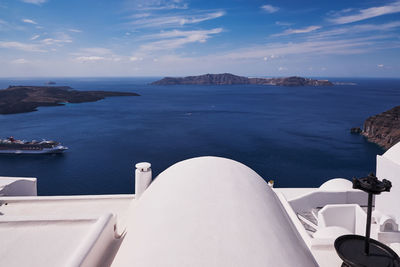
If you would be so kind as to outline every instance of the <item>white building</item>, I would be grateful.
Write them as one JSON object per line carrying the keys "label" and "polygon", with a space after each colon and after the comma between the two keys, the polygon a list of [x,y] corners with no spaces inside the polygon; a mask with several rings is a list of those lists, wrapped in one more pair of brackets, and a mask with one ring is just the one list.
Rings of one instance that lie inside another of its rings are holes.
{"label": "white building", "polygon": [[[165,170],[151,183],[151,164],[138,164],[136,172],[136,195],[53,196],[49,197],[36,196],[36,178],[0,177],[0,266],[248,266],[340,266],[341,262],[334,249],[333,242],[339,236],[350,233],[365,235],[367,193],[352,188],[351,182],[341,178],[329,180],[318,188],[274,188],[251,169],[240,163],[228,159],[212,157],[202,157],[182,161]],[[392,192],[382,194],[377,198],[372,223],[372,237],[386,244],[400,254],[400,233],[398,227],[400,219],[400,143],[377,158],[377,177],[391,180],[393,185]]]}

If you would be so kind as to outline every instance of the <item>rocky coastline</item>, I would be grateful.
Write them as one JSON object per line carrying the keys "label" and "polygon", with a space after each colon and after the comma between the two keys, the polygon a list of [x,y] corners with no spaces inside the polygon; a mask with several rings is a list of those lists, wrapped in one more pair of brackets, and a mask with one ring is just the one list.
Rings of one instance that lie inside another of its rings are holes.
{"label": "rocky coastline", "polygon": [[45,106],[60,106],[65,104],[63,103],[78,103],[98,101],[107,97],[118,96],[140,96],[136,93],[124,92],[94,91],[79,91],[67,86],[10,86],[6,89],[0,89],[0,114],[12,114],[36,111],[38,107]]}
{"label": "rocky coastline", "polygon": [[388,149],[400,141],[400,106],[397,106],[389,110],[376,115],[370,117],[365,120],[363,128],[361,134],[366,137],[368,141],[372,142],[377,144],[385,149]]}
{"label": "rocky coastline", "polygon": [[221,74],[208,74],[196,76],[178,77],[166,77],[150,84],[155,85],[231,85],[248,84],[263,85],[286,86],[333,86],[334,84],[327,80],[316,80],[308,78],[298,77],[297,76],[276,78],[250,78],[242,76],[239,76],[228,73]]}

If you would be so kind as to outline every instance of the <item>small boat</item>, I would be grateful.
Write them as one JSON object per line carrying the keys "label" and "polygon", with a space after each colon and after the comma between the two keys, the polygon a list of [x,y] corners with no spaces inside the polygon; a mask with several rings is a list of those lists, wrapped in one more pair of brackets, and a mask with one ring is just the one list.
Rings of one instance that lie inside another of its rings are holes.
{"label": "small boat", "polygon": [[0,139],[0,154],[51,154],[62,153],[69,148],[61,145],[59,142],[48,140],[37,141],[35,140],[30,141],[26,141],[14,139],[13,136],[5,139]]}

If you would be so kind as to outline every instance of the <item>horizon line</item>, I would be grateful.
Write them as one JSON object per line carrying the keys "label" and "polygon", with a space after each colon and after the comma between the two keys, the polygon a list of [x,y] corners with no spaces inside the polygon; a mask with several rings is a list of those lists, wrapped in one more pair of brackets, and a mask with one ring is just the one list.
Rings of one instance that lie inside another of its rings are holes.
{"label": "horizon line", "polygon": [[400,79],[400,77],[384,76],[324,76],[302,75],[283,75],[279,76],[253,75],[240,75],[227,72],[220,73],[210,73],[183,75],[151,75],[129,76],[0,76],[0,79],[48,79],[53,78],[51,79],[74,78],[149,78],[172,77],[178,77],[197,76],[209,74],[232,74],[237,76],[241,76],[251,78],[277,78],[292,77],[297,76],[295,77],[314,78],[335,78],[333,79],[340,78],[362,78],[369,79],[367,78],[376,79]]}

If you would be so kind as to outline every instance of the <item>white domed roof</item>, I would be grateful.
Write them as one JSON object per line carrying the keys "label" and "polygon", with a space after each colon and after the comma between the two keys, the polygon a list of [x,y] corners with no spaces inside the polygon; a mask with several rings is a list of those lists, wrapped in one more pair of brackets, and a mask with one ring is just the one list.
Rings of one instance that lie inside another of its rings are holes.
{"label": "white domed roof", "polygon": [[336,191],[351,190],[352,188],[352,182],[346,179],[342,178],[336,178],[334,179],[328,180],[328,181],[322,184],[319,188],[320,190],[327,191]]}
{"label": "white domed roof", "polygon": [[299,236],[273,191],[261,177],[245,165],[228,159],[212,157],[202,157],[179,162],[161,173],[140,198],[128,223],[127,234],[114,262],[113,266],[271,266],[318,266],[304,242]]}

